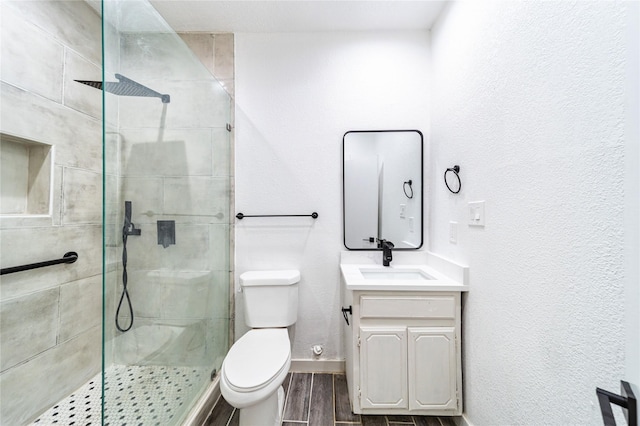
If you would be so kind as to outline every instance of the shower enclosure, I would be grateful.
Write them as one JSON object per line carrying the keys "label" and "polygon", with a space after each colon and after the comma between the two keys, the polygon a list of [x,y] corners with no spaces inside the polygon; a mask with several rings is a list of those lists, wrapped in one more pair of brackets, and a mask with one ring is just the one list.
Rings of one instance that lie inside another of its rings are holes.
{"label": "shower enclosure", "polygon": [[[60,256],[59,251],[78,251],[77,263],[2,276],[2,366],[0,380],[2,424],[108,424],[182,425],[214,379],[229,346],[230,290],[230,162],[231,98],[218,81],[146,0],[104,0],[95,10],[97,2],[44,0],[36,2],[2,2],[3,33],[2,118],[0,133],[2,144],[2,268]],[[50,179],[38,189],[49,204],[34,212],[22,208],[15,190],[24,163],[26,183],[35,168]],[[23,69],[42,69],[45,77],[59,70],[51,64],[61,58],[64,62],[55,77],[65,82],[50,89]],[[49,55],[51,45],[62,45]],[[64,95],[58,101],[56,89]]]}
{"label": "shower enclosure", "polygon": [[217,373],[228,348],[229,312],[229,151],[230,97],[201,62],[146,1],[103,1],[104,173],[104,290],[103,351],[104,423],[155,424],[162,425],[179,424]]}
{"label": "shower enclosure", "polygon": [[229,346],[229,294],[230,116],[231,100],[222,86],[146,0],[104,0],[102,4],[102,81],[90,80],[78,75],[73,84],[83,84],[102,91],[102,338],[102,371],[36,419],[35,424],[108,424],[181,425],[214,379]]}

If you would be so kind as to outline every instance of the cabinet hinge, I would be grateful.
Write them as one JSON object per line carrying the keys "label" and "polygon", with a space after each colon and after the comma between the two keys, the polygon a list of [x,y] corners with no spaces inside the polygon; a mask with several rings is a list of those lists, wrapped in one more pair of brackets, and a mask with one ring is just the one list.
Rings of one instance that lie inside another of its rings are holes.
{"label": "cabinet hinge", "polygon": [[358,389],[358,400],[361,401],[361,390],[359,386],[358,385],[357,391]]}
{"label": "cabinet hinge", "polygon": [[357,338],[357,346],[360,347],[361,347],[361,339],[359,335]]}

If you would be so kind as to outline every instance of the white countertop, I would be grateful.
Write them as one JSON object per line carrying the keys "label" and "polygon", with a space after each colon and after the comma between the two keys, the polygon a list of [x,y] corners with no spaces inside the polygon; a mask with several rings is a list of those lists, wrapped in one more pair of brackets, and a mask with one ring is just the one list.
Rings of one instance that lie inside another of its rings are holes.
{"label": "white countertop", "polygon": [[[468,267],[459,265],[428,252],[422,252],[423,256],[419,258],[414,254],[406,259],[401,259],[387,267],[371,262],[372,258],[370,254],[359,256],[351,252],[342,256],[340,268],[343,279],[347,289],[354,291],[370,290],[387,291],[410,291],[427,292],[456,291],[465,292],[470,290],[467,283]],[[413,279],[365,279],[361,273],[361,269],[385,272],[396,272],[411,270],[417,270],[434,279],[421,280]],[[401,258],[398,253],[394,252],[394,258]],[[412,263],[422,259],[424,263]],[[413,262],[407,264],[403,260]],[[431,265],[427,264],[431,260]]]}

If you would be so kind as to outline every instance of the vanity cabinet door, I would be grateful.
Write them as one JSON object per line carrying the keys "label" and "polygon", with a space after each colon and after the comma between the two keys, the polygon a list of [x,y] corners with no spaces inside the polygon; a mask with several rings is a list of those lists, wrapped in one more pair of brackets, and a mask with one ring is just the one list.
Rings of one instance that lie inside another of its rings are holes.
{"label": "vanity cabinet door", "polygon": [[407,361],[407,327],[360,327],[360,400],[362,408],[408,408]]}
{"label": "vanity cabinet door", "polygon": [[408,330],[409,408],[413,410],[420,409],[445,410],[456,410],[458,405],[456,383],[456,352],[455,327],[409,327]]}

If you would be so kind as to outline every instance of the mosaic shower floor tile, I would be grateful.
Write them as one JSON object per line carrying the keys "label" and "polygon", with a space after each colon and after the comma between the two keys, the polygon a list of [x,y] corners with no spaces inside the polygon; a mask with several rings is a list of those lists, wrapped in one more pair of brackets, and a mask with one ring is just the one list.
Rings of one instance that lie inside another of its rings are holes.
{"label": "mosaic shower floor tile", "polygon": [[[107,369],[105,380],[105,405],[104,426],[156,425],[163,426],[174,424],[179,420],[187,404],[191,402],[195,390],[202,382],[206,374],[205,369],[196,367],[136,366],[125,366],[115,365]],[[102,379],[99,373],[79,389],[42,414],[31,424],[36,426],[49,425],[80,426],[101,425],[101,411]]]}

